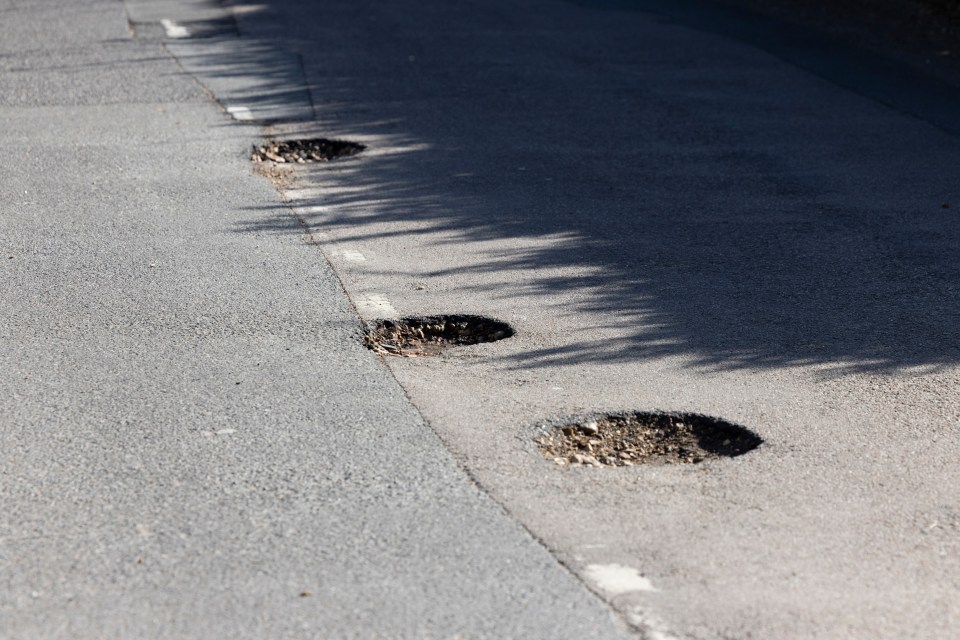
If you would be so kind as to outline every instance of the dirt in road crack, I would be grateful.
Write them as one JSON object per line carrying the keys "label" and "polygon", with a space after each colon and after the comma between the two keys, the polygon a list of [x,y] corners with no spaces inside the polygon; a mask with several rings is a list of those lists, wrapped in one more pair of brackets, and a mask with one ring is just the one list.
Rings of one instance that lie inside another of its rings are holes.
{"label": "dirt in road crack", "polygon": [[371,349],[382,354],[409,357],[435,355],[447,347],[492,342],[512,336],[514,331],[507,323],[479,316],[465,315],[449,315],[445,316],[410,317],[399,320],[382,320],[375,323],[368,328],[364,343]]}
{"label": "dirt in road crack", "polygon": [[638,412],[601,416],[557,427],[535,440],[543,455],[561,465],[610,466],[630,466],[643,463],[697,463],[710,458],[733,457],[746,453],[761,444],[761,438],[745,428],[725,421],[697,414],[685,414]]}
{"label": "dirt in road crack", "polygon": [[254,147],[251,158],[255,162],[263,162],[270,161],[278,163],[306,163],[327,162],[339,158],[354,155],[365,149],[364,145],[350,141],[316,138],[312,139],[279,141],[270,141],[263,145]]}

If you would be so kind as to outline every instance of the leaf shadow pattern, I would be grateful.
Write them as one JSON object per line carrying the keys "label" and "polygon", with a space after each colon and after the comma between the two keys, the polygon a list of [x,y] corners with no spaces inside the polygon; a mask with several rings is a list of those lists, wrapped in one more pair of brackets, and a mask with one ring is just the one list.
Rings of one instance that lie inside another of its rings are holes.
{"label": "leaf shadow pattern", "polygon": [[[363,156],[306,171],[306,181],[320,189],[303,214],[310,225],[335,232],[339,240],[418,241],[432,247],[499,245],[472,264],[423,272],[411,266],[411,277],[496,273],[524,281],[523,292],[549,305],[564,296],[557,313],[590,313],[620,333],[615,341],[592,339],[589,331],[568,338],[564,345],[516,354],[516,366],[626,361],[681,356],[692,366],[721,369],[815,366],[845,372],[935,371],[960,364],[960,232],[956,169],[960,162],[958,138],[733,42],[706,34],[679,37],[681,28],[641,15],[586,14],[576,7],[550,15],[535,33],[501,15],[471,23],[469,14],[428,2],[419,12],[445,12],[448,28],[429,43],[439,54],[409,66],[407,52],[429,52],[413,24],[424,16],[383,7],[378,26],[350,33],[353,56],[324,49],[327,38],[309,38],[310,12],[285,32],[286,44],[314,62],[304,65],[317,103],[318,121],[303,135],[358,134],[372,147]],[[258,211],[238,232],[294,232],[280,211]],[[508,296],[485,279],[462,295]],[[353,8],[334,2],[327,9],[347,21]]]}

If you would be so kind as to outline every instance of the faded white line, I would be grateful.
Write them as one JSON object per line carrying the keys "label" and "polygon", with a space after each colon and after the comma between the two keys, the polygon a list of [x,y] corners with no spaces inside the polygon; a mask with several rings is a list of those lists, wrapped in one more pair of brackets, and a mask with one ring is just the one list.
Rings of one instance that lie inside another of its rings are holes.
{"label": "faded white line", "polygon": [[162,19],[160,22],[164,29],[168,38],[187,38],[191,35],[188,29],[174,21],[167,19]]}
{"label": "faded white line", "polygon": [[673,635],[662,621],[647,612],[635,608],[627,611],[627,619],[630,624],[643,632],[643,637],[652,640],[679,640],[677,636]]}
{"label": "faded white line", "polygon": [[617,564],[610,564],[606,565],[592,564],[585,567],[585,577],[602,590],[614,595],[632,592],[651,592],[658,591],[647,578],[641,575],[637,569]]}
{"label": "faded white line", "polygon": [[[317,190],[308,188],[303,188],[299,189],[288,189],[283,192],[288,201],[296,201],[307,200],[319,197],[319,193]],[[298,210],[302,209],[306,209],[306,207],[297,207]]]}
{"label": "faded white line", "polygon": [[235,119],[245,121],[254,120],[253,115],[249,108],[242,106],[228,106],[226,110],[228,114],[232,116]]}
{"label": "faded white line", "polygon": [[367,319],[380,318],[395,318],[399,315],[389,301],[382,294],[369,294],[358,299],[356,302],[357,309],[362,316]]}
{"label": "faded white line", "polygon": [[361,252],[354,250],[350,250],[349,249],[341,251],[341,254],[345,260],[355,262],[361,262],[366,260],[365,256]]}

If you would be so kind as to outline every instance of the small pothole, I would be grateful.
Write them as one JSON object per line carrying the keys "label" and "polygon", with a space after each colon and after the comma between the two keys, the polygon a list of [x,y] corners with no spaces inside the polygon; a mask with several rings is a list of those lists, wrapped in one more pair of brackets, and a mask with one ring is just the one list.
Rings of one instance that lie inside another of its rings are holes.
{"label": "small pothole", "polygon": [[535,440],[544,456],[561,465],[612,466],[632,466],[638,464],[698,463],[710,458],[735,457],[751,451],[762,443],[761,438],[746,428],[723,420],[698,414],[682,413],[634,412],[593,417],[555,427]]}
{"label": "small pothole", "polygon": [[274,141],[253,148],[251,159],[255,162],[273,161],[279,163],[306,163],[327,162],[343,157],[354,155],[365,149],[365,145],[349,141],[316,138],[300,140]]}
{"label": "small pothole", "polygon": [[382,354],[410,357],[435,355],[447,347],[492,342],[510,337],[515,333],[507,323],[481,316],[465,315],[445,315],[443,316],[409,317],[398,320],[381,320],[369,326],[364,343],[371,349]]}

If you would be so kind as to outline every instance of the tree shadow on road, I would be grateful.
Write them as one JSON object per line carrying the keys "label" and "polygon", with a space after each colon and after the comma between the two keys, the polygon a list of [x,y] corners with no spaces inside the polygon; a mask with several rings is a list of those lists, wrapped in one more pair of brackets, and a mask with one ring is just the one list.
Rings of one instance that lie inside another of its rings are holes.
{"label": "tree shadow on road", "polygon": [[[960,363],[960,194],[956,180],[960,145],[955,137],[755,52],[703,34],[696,51],[681,43],[677,27],[666,27],[639,15],[628,19],[596,13],[586,24],[572,12],[551,17],[549,27],[532,34],[517,25],[501,25],[496,33],[456,23],[432,45],[459,59],[456,74],[443,61],[428,59],[409,69],[405,52],[414,46],[398,40],[396,62],[385,63],[375,84],[358,80],[366,60],[305,54],[326,64],[308,68],[315,96],[334,78],[338,90],[318,102],[318,122],[308,135],[357,132],[372,147],[360,157],[307,170],[306,182],[319,188],[314,210],[300,209],[308,224],[334,232],[341,241],[372,239],[395,243],[417,234],[428,244],[482,248],[484,258],[455,271],[498,272],[523,283],[524,295],[564,301],[557,313],[593,312],[623,336],[614,342],[569,336],[563,346],[520,353],[517,365],[628,361],[679,355],[695,366],[723,369],[817,366],[849,371],[935,370]],[[260,211],[238,231],[293,232],[283,213]],[[495,285],[478,285],[462,294],[505,295]],[[443,277],[445,269],[422,270],[411,264],[411,277]],[[356,35],[359,50],[377,33]]]}

